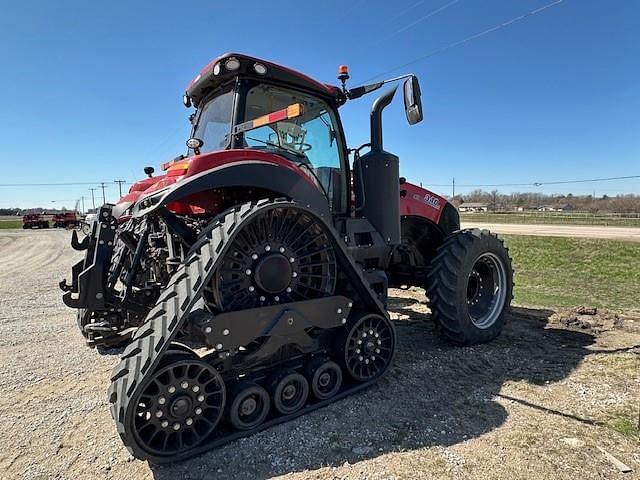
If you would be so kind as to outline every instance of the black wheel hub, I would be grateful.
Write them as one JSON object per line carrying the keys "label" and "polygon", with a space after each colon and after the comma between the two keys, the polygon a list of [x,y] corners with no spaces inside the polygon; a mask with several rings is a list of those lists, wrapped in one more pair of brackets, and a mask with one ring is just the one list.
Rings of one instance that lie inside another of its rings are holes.
{"label": "black wheel hub", "polygon": [[292,268],[290,260],[280,253],[269,254],[258,260],[255,270],[255,281],[258,287],[263,291],[267,293],[274,294],[282,293],[291,281]]}
{"label": "black wheel hub", "polygon": [[223,258],[221,265],[211,283],[205,290],[204,295],[208,306],[215,311],[233,311],[334,295],[337,274],[337,267],[333,247],[327,234],[314,218],[300,211],[279,208],[266,211],[246,225],[233,240]]}
{"label": "black wheel hub", "polygon": [[194,447],[206,438],[215,429],[223,412],[226,398],[225,385],[220,375],[213,367],[201,360],[188,358],[176,361],[154,372],[150,377],[135,403],[136,407],[131,419],[132,429],[140,445],[150,453],[159,456],[176,454]]}
{"label": "black wheel hub", "polygon": [[240,409],[240,415],[243,417],[247,417],[252,415],[256,410],[258,403],[254,397],[249,397],[241,402]]}
{"label": "black wheel hub", "polygon": [[478,328],[488,328],[493,325],[502,310],[506,297],[506,271],[502,262],[497,256],[490,253],[485,253],[476,260],[469,275],[467,283],[467,308],[472,321]]}
{"label": "black wheel hub", "polygon": [[391,362],[395,347],[395,338],[392,327],[387,319],[377,315],[367,315],[356,322],[350,330],[345,343],[345,366],[350,375],[358,381],[365,381],[375,378],[383,373]]}

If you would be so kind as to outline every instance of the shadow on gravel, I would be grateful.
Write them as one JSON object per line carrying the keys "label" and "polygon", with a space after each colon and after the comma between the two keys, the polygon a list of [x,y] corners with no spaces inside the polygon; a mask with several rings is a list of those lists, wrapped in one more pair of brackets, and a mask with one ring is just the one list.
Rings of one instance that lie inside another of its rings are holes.
{"label": "shadow on gravel", "polygon": [[[595,342],[594,336],[583,332],[550,328],[546,325],[553,311],[514,308],[503,334],[491,344],[462,348],[449,345],[439,338],[432,323],[421,321],[429,315],[417,313],[409,308],[418,302],[412,299],[392,297],[389,310],[411,318],[395,322],[399,338],[399,349],[394,366],[377,385],[366,391],[296,420],[238,441],[188,461],[168,466],[151,466],[156,479],[193,478],[264,478],[305,470],[356,462],[390,452],[433,446],[448,446],[479,436],[500,426],[506,421],[508,413],[496,400],[505,381],[524,381],[539,385],[563,380],[589,352],[586,348]],[[568,416],[563,412],[549,410],[553,414]],[[532,408],[544,408],[531,404]]]}

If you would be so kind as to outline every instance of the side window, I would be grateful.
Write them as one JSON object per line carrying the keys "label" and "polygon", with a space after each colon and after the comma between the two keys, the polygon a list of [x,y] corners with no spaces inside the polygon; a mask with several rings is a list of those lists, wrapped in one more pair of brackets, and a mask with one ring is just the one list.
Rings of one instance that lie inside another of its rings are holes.
{"label": "side window", "polygon": [[342,154],[333,111],[329,105],[321,99],[290,90],[264,85],[257,85],[248,91],[244,122],[287,108],[290,105],[298,103],[303,105],[303,114],[298,117],[274,123],[248,131],[244,135],[245,144],[250,147],[278,150],[292,153],[290,158],[308,167],[321,185],[334,211],[344,211],[346,204],[346,192],[342,167]]}

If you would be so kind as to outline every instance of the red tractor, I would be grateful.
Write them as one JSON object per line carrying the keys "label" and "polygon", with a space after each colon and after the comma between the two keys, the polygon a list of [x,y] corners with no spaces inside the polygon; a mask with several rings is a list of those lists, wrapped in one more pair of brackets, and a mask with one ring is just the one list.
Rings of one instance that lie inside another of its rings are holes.
{"label": "red tractor", "polygon": [[79,226],[79,220],[76,212],[64,212],[64,213],[53,214],[53,224],[54,228],[74,228]]}
{"label": "red tractor", "polygon": [[31,229],[38,228],[40,229],[45,228],[49,228],[49,223],[44,214],[28,214],[23,216],[22,220],[23,224],[22,229]]}
{"label": "red tractor", "polygon": [[78,325],[91,346],[127,345],[110,381],[109,399],[119,435],[134,456],[157,463],[185,458],[324,406],[374,384],[390,366],[396,349],[396,334],[385,307],[388,288],[411,285],[425,287],[432,315],[447,339],[463,346],[489,341],[501,332],[512,296],[512,270],[507,248],[489,231],[461,230],[457,209],[440,196],[399,178],[399,158],[383,149],[382,111],[393,99],[396,87],[383,94],[372,104],[370,144],[348,149],[338,107],[392,82],[405,78],[403,89],[407,119],[411,125],[423,120],[418,80],[413,74],[348,90],[346,66],[340,69],[341,88],[321,83],[288,68],[242,54],[226,54],[213,60],[189,83],[184,98],[185,107],[195,107],[187,153],[162,166],[165,174],[153,177],[153,167],[144,168],[148,177],[134,184],[116,205],[102,205],[90,234],[81,241],[73,231],[72,247],[86,251],[86,258],[73,266],[71,283],[61,282],[64,303],[78,310]]}

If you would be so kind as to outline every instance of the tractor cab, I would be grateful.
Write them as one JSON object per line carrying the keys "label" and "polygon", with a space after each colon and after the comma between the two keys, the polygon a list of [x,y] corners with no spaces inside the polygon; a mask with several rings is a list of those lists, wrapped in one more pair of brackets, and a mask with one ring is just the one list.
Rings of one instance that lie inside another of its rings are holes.
{"label": "tractor cab", "polygon": [[[193,125],[191,137],[187,142],[189,157],[227,149],[249,149],[277,155],[287,160],[310,176],[325,195],[332,213],[346,213],[349,209],[350,170],[347,145],[337,109],[351,98],[356,98],[380,87],[384,82],[349,90],[344,86],[349,73],[343,65],[338,77],[343,83],[342,88],[321,83],[291,69],[269,62],[239,54],[225,54],[211,62],[190,83],[184,96],[185,107],[196,106],[196,112],[190,116]],[[392,93],[384,96],[388,100],[372,113],[372,135],[371,150],[382,150],[380,112],[391,101]],[[411,76],[412,82],[410,106],[421,118],[421,108],[414,96],[420,92],[415,77]],[[397,169],[390,181],[397,191]],[[364,202],[364,191],[356,189],[356,195]],[[399,216],[396,208],[392,215]]]}

